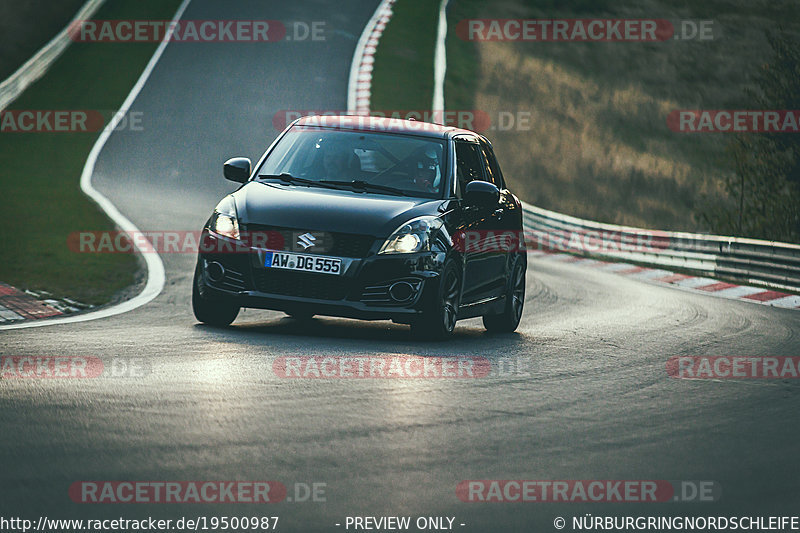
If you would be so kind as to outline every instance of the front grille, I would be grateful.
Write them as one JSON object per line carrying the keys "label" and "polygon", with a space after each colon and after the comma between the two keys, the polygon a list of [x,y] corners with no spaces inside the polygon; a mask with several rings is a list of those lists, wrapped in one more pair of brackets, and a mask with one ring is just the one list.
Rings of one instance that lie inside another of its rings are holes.
{"label": "front grille", "polygon": [[262,292],[279,295],[326,300],[341,300],[346,297],[349,285],[347,281],[338,276],[274,269],[254,269],[254,280],[257,290]]}
{"label": "front grille", "polygon": [[[375,240],[373,236],[368,235],[330,232],[279,227],[259,224],[247,224],[246,231],[252,233],[267,233],[267,242],[274,244],[266,246],[271,249],[290,252],[312,254],[321,254],[338,257],[361,258],[366,257]],[[298,243],[299,236],[308,233],[316,236],[316,244],[306,249]],[[280,238],[274,238],[276,234],[280,234]],[[279,245],[275,246],[276,241]]]}

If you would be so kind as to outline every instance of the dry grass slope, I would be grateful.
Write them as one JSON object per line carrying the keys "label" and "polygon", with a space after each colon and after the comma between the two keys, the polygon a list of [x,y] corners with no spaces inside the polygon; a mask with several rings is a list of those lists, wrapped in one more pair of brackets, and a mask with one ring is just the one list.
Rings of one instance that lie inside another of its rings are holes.
{"label": "dry grass slope", "polygon": [[[744,92],[758,66],[768,60],[770,52],[764,31],[777,29],[778,21],[793,32],[800,28],[797,3],[756,1],[745,3],[717,0],[702,3],[656,0],[636,3],[623,1],[608,4],[577,1],[554,3],[553,8],[542,7],[546,2],[524,2],[520,0],[486,3],[470,0],[459,0],[451,11],[448,55],[455,67],[452,77],[472,85],[471,91],[448,80],[447,108],[476,108],[496,116],[499,111],[531,111],[532,121],[529,131],[491,131],[486,134],[493,140],[509,181],[524,199],[540,206],[582,217],[609,222],[663,229],[707,231],[701,216],[708,203],[729,202],[720,180],[732,170],[724,149],[729,139],[726,134],[689,134],[672,132],[666,125],[666,114],[675,109],[751,109]],[[465,42],[455,37],[455,23],[464,18],[587,18],[591,17],[713,20],[713,40],[628,43]]]}

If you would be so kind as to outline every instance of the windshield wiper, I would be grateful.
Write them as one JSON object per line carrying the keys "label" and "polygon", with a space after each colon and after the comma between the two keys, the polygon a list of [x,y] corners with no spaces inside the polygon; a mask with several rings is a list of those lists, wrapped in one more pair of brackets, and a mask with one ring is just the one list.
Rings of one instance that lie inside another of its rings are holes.
{"label": "windshield wiper", "polygon": [[322,181],[312,180],[305,178],[293,176],[287,173],[282,173],[280,174],[262,174],[258,176],[261,179],[276,179],[288,184],[299,184],[311,186],[315,186],[338,190],[341,190],[331,185],[333,184],[327,184],[323,179]]}
{"label": "windshield wiper", "polygon": [[320,183],[342,186],[348,186],[354,189],[364,190],[370,190],[381,191],[402,196],[407,196],[406,192],[397,188],[372,183],[361,180],[342,181],[332,180],[320,180]]}

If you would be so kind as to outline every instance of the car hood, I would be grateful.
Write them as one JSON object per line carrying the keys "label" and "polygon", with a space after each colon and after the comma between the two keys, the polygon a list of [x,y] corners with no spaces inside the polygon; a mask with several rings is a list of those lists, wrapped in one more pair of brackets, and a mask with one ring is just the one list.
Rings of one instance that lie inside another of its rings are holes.
{"label": "car hood", "polygon": [[439,215],[443,200],[412,198],[370,193],[364,193],[300,186],[289,186],[260,182],[250,182],[234,193],[239,220],[245,224],[257,224],[300,229],[372,235],[376,237],[387,237],[401,224],[410,219],[425,215]]}

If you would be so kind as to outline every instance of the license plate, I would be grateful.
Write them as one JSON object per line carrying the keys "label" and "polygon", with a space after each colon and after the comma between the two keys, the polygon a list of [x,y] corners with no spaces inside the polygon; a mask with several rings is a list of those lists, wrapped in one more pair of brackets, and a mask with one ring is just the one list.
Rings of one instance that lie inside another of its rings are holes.
{"label": "license plate", "polygon": [[321,256],[317,256],[271,251],[266,251],[264,267],[317,273],[334,274],[341,274],[341,259]]}

